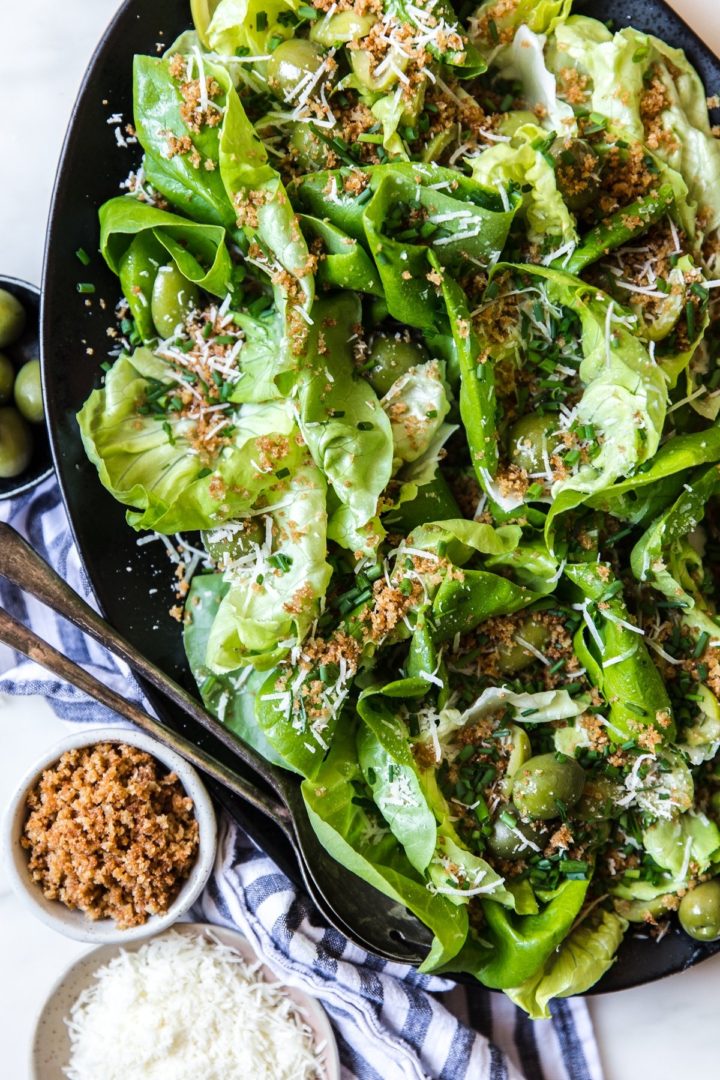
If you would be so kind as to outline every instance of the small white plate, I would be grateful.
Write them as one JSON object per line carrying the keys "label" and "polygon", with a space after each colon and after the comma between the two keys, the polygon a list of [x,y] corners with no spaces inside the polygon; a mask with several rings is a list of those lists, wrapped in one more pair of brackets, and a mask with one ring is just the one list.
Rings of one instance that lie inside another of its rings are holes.
{"label": "small white plate", "polygon": [[[123,946],[105,945],[91,951],[74,963],[55,983],[39,1014],[31,1047],[30,1074],[31,1080],[66,1080],[63,1070],[70,1061],[71,1045],[65,1021],[79,995],[93,983],[95,972],[119,954],[122,947],[128,952],[138,951],[147,942],[148,938]],[[285,993],[296,1003],[314,1034],[317,1045],[325,1045],[320,1059],[324,1068],[323,1080],[340,1080],[340,1065],[336,1041],[328,1018],[322,1006],[298,987],[284,986]],[[246,938],[237,931],[208,924],[180,923],[164,933],[177,932],[192,935],[210,934],[223,944],[234,949],[249,963],[256,963],[258,958]],[[269,982],[278,982],[277,977],[266,965],[258,972]]]}

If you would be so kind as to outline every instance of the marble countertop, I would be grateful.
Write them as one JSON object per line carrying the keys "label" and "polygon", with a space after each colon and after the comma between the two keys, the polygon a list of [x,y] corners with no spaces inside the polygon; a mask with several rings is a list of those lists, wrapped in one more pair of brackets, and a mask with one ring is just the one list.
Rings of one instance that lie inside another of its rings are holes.
{"label": "marble countertop", "polygon": [[[21,5],[4,0],[0,4],[0,39],[4,45],[1,65],[4,93],[0,137],[0,272],[39,283],[46,219],[56,165],[74,97],[94,47],[117,6],[117,0],[25,0]],[[681,1075],[706,1077],[717,1073],[716,1033],[720,956],[695,969],[640,989],[588,999],[608,1080],[633,1080],[646,1074],[656,1080],[670,1080]],[[10,892],[7,873],[0,863],[0,1073],[9,1080],[25,1080],[29,1075],[28,1056],[35,1015],[52,984],[84,947],[58,935],[36,920]],[[0,806],[5,805],[15,783],[46,747],[63,736],[64,728],[42,698],[0,699]],[[720,21],[711,18],[709,0],[669,0],[710,46],[720,53]]]}

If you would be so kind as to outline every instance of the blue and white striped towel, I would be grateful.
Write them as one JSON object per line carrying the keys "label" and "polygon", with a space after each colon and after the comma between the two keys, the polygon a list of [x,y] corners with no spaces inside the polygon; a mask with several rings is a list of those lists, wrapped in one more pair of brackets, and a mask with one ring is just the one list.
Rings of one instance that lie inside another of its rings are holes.
{"label": "blue and white striped towel", "polygon": [[[341,934],[323,924],[308,901],[279,869],[231,820],[223,818],[215,872],[195,912],[201,918],[241,929],[271,968],[287,981],[304,988],[320,1000],[330,1016],[339,1042],[344,1080],[419,1080],[426,1077],[456,1080],[602,1080],[602,1071],[586,1004],[579,999],[556,1002],[552,1020],[532,1023],[501,994],[455,986],[447,980],[419,975],[413,968],[381,961],[348,942]],[[56,484],[50,479],[30,497],[0,504],[0,519],[12,523],[76,590],[86,597],[91,594],[71,538]],[[51,643],[128,697],[141,701],[141,693],[125,666],[43,607],[0,580],[0,604]],[[55,712],[65,721],[104,723],[118,718],[0,644],[0,693],[50,696]]]}

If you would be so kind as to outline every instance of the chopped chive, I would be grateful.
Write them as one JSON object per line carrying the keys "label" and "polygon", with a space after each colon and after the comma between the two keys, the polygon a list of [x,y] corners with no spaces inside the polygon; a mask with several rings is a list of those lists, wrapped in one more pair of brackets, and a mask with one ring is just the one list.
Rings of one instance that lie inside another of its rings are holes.
{"label": "chopped chive", "polygon": [[256,16],[256,28],[259,32],[267,29],[268,23],[267,13],[263,11],[259,11]]}
{"label": "chopped chive", "polygon": [[95,289],[95,285],[91,283],[78,283],[76,287],[78,293],[83,294],[94,294],[96,290]]}
{"label": "chopped chive", "polygon": [[700,635],[692,655],[694,659],[699,659],[704,652],[710,639],[710,635],[707,631],[703,631]]}
{"label": "chopped chive", "polygon": [[88,266],[91,260],[90,257],[85,250],[81,247],[74,253],[78,259],[84,266]]}
{"label": "chopped chive", "polygon": [[632,702],[626,701],[624,703],[625,707],[635,714],[643,717],[647,715],[647,711],[643,707],[636,704]]}
{"label": "chopped chive", "polygon": [[499,816],[499,820],[509,828],[514,829],[517,825],[516,819],[507,811],[502,811]]}
{"label": "chopped chive", "polygon": [[536,714],[540,711],[537,707],[532,707],[534,708],[529,708],[521,711],[520,716],[524,717]]}
{"label": "chopped chive", "polygon": [[284,467],[275,472],[276,478],[282,479],[290,475],[290,468]]}
{"label": "chopped chive", "polygon": [[497,25],[494,19],[490,18],[488,21],[488,29],[491,41],[495,45],[500,44],[500,37]]}

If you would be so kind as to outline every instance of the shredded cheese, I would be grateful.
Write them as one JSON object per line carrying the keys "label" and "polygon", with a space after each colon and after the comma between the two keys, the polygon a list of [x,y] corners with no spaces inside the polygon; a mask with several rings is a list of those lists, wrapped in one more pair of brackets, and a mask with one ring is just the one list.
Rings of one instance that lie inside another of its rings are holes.
{"label": "shredded cheese", "polygon": [[323,1046],[314,1046],[314,1036],[295,1004],[277,983],[265,982],[259,972],[260,964],[249,965],[236,951],[209,937],[172,933],[152,939],[135,952],[122,952],[96,972],[95,983],[83,992],[74,1005],[67,1023],[71,1042],[71,1060],[65,1071],[70,1080],[127,1080],[133,1076],[147,1080],[247,1080],[317,1080],[325,1075],[320,1056]]}

